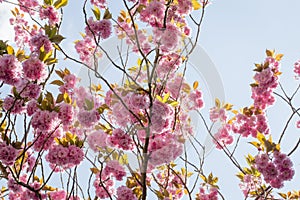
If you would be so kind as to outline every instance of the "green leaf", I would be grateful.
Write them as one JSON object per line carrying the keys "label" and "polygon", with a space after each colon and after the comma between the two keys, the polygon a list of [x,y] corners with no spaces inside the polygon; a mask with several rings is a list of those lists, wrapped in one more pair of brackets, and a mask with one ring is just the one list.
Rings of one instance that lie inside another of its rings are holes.
{"label": "green leaf", "polygon": [[220,108],[221,104],[219,99],[217,97],[215,100],[215,106],[218,108]]}
{"label": "green leaf", "polygon": [[128,156],[129,155],[125,154],[121,156],[120,155],[119,162],[121,165],[125,165],[128,164]]}
{"label": "green leaf", "polygon": [[58,60],[55,58],[49,58],[44,61],[46,65],[51,65],[57,63]]}
{"label": "green leaf", "polygon": [[63,40],[66,38],[61,35],[54,35],[54,36],[50,38],[50,41],[56,44],[58,44]]}
{"label": "green leaf", "polygon": [[97,20],[100,20],[100,15],[101,17],[100,10],[98,7],[94,6],[94,9],[92,9],[93,12],[95,17],[96,17]]}
{"label": "green leaf", "polygon": [[268,50],[267,48],[266,53],[266,55],[270,57],[273,57],[274,53],[274,50]]}
{"label": "green leaf", "polygon": [[59,80],[55,80],[50,83],[51,84],[59,86],[61,86],[65,84],[61,81]]}
{"label": "green leaf", "polygon": [[55,70],[56,74],[61,78],[63,79],[65,75],[64,74],[63,72],[59,70]]}
{"label": "green leaf", "polygon": [[53,0],[44,0],[44,4],[48,5],[52,5],[53,4]]}
{"label": "green leaf", "polygon": [[52,93],[48,92],[47,92],[45,96],[46,100],[52,105],[54,105],[54,99]]}
{"label": "green leaf", "polygon": [[60,94],[57,96],[56,103],[61,103],[64,99],[64,98],[63,94]]}
{"label": "green leaf", "polygon": [[112,18],[112,14],[110,13],[108,9],[106,9],[104,14],[103,19],[111,19]]}
{"label": "green leaf", "polygon": [[85,99],[86,109],[89,111],[93,109],[94,107],[94,102],[89,100],[90,99]]}
{"label": "green leaf", "polygon": [[58,0],[54,3],[54,7],[57,9],[61,8],[62,7],[67,5],[68,4],[68,0]]}
{"label": "green leaf", "polygon": [[260,143],[254,141],[250,142],[248,142],[257,148],[258,148],[260,147]]}

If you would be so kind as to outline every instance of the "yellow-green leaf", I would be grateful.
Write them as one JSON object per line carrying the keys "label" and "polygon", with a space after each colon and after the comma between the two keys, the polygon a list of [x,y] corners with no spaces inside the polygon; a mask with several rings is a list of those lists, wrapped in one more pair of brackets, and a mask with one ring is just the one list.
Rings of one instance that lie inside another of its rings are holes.
{"label": "yellow-green leaf", "polygon": [[265,136],[261,133],[259,132],[257,132],[257,139],[262,143],[264,143],[266,140]]}
{"label": "yellow-green leaf", "polygon": [[192,5],[194,10],[197,10],[203,7],[201,5],[198,1],[199,0],[192,0]]}
{"label": "yellow-green leaf", "polygon": [[274,55],[274,50],[268,50],[267,48],[266,53],[266,55],[270,57],[273,57]]}
{"label": "yellow-green leaf", "polygon": [[8,45],[7,46],[7,53],[11,55],[14,55],[14,50],[12,46]]}
{"label": "yellow-green leaf", "polygon": [[68,0],[58,0],[54,3],[54,7],[57,9],[61,8],[62,7],[67,5],[68,4]]}
{"label": "yellow-green leaf", "polygon": [[120,155],[119,162],[121,165],[125,165],[128,164],[128,156],[129,155],[125,154],[121,156]]}
{"label": "yellow-green leaf", "polygon": [[65,103],[70,104],[72,103],[72,101],[69,95],[67,94],[69,93],[64,93],[63,98]]}
{"label": "yellow-green leaf", "polygon": [[108,9],[106,9],[104,14],[103,19],[111,19],[112,18],[112,14],[110,13]]}
{"label": "yellow-green leaf", "polygon": [[197,89],[199,83],[197,82],[199,81],[195,81],[193,84],[194,91],[196,89]]}
{"label": "yellow-green leaf", "polygon": [[100,14],[101,16],[100,11],[100,9],[98,7],[94,6],[94,9],[92,9],[93,12],[95,17],[96,17],[97,20],[100,20]]}
{"label": "yellow-green leaf", "polygon": [[220,108],[221,104],[219,99],[217,97],[215,100],[215,106],[218,108]]}
{"label": "yellow-green leaf", "polygon": [[284,55],[282,54],[277,54],[275,57],[276,62],[277,61],[280,61]]}
{"label": "yellow-green leaf", "polygon": [[50,83],[51,84],[61,86],[65,84],[61,81],[59,80],[55,80]]}
{"label": "yellow-green leaf", "polygon": [[163,103],[166,103],[170,96],[170,93],[169,92],[166,94],[165,95],[163,98]]}

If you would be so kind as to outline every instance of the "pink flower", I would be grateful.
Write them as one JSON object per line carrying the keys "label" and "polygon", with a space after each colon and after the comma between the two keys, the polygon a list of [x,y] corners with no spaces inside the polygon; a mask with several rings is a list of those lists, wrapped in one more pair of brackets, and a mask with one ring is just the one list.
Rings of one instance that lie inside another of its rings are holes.
{"label": "pink flower", "polygon": [[106,8],[107,5],[106,0],[91,0],[91,4],[92,4],[98,7],[102,8]]}
{"label": "pink flower", "polygon": [[22,75],[21,69],[21,65],[19,61],[17,60],[15,56],[6,54],[2,56],[0,56],[0,80],[7,84],[12,85],[14,85],[19,82],[20,79]]}
{"label": "pink flower", "polygon": [[47,74],[46,68],[44,64],[36,57],[31,57],[28,59],[22,64],[24,73],[24,77],[31,81],[37,81],[41,82],[46,78]]}
{"label": "pink flower", "polygon": [[101,130],[98,130],[93,132],[87,136],[87,141],[89,145],[90,148],[95,152],[99,151],[98,150],[98,148],[104,148],[106,147],[108,142],[107,143],[107,138],[108,138],[107,134]]}
{"label": "pink flower", "polygon": [[134,194],[132,190],[125,186],[121,186],[117,188],[117,200],[137,200],[137,198]]}
{"label": "pink flower", "polygon": [[36,0],[18,0],[18,1],[20,5],[20,10],[21,10],[32,15],[34,15],[36,11],[36,9],[39,4],[40,3]]}
{"label": "pink flower", "polygon": [[89,37],[84,37],[84,39],[77,42],[76,41],[75,48],[76,50],[79,55],[81,61],[88,65],[91,65],[92,63],[93,54],[94,54],[96,46],[93,40]]}
{"label": "pink flower", "polygon": [[54,112],[46,111],[48,110],[41,111],[43,110],[39,110],[35,112],[32,117],[31,124],[34,129],[38,129],[42,131],[50,131],[55,129],[55,128],[58,124],[58,113],[53,111]]}
{"label": "pink flower", "polygon": [[199,194],[197,194],[197,196],[199,199],[200,200],[218,200],[218,192],[217,188],[211,187],[209,191],[206,191],[204,187],[201,187],[200,190]]}
{"label": "pink flower", "polygon": [[239,186],[243,192],[244,196],[247,197],[248,197],[249,193],[255,191],[256,191],[260,188],[262,184],[262,180],[260,176],[258,177],[252,175],[246,174],[243,179],[242,181],[243,182],[239,184]]}
{"label": "pink flower", "polygon": [[69,163],[70,163],[74,165],[79,165],[84,158],[84,154],[82,149],[74,145],[70,145],[68,148],[68,157]]}
{"label": "pink flower", "polygon": [[163,2],[158,1],[154,0],[156,1],[152,1],[141,11],[140,15],[141,19],[141,21],[148,22],[151,26],[156,27],[162,27],[164,16],[165,6]]}
{"label": "pink flower", "polygon": [[127,175],[126,174],[124,167],[119,164],[119,162],[115,160],[112,160],[107,162],[105,168],[103,170],[103,175],[105,176],[109,176],[111,175],[115,177],[117,181],[122,181],[123,177]]}
{"label": "pink flower", "polygon": [[30,101],[27,103],[27,105],[26,109],[28,116],[32,116],[38,109],[36,100],[34,99]]}
{"label": "pink flower", "polygon": [[198,90],[194,90],[196,91],[191,92],[187,98],[188,98],[188,103],[187,105],[189,110],[196,110],[202,108],[204,106],[204,102],[203,101],[201,92]]}
{"label": "pink flower", "polygon": [[159,45],[163,52],[175,52],[179,44],[180,35],[180,31],[174,26],[167,26],[167,28],[163,30],[158,29],[154,30],[154,37],[157,44],[159,44]]}
{"label": "pink flower", "polygon": [[181,144],[178,144],[174,143],[163,147],[162,148],[152,152],[150,156],[150,160],[149,160],[152,165],[157,166],[164,164],[171,163],[169,162],[173,161],[182,154],[183,150],[183,148]]}
{"label": "pink flower", "polygon": [[210,120],[213,122],[217,122],[215,121],[220,120],[222,122],[226,122],[227,117],[226,114],[225,110],[224,108],[220,108],[214,107],[210,109]]}
{"label": "pink flower", "polygon": [[193,8],[192,7],[192,2],[189,0],[181,0],[183,1],[178,1],[178,10],[179,14],[183,15],[186,14],[190,13],[191,12]]}
{"label": "pink flower", "polygon": [[91,127],[100,119],[100,115],[97,110],[88,111],[86,110],[80,110],[77,116],[78,120],[82,126],[87,127],[85,128]]}
{"label": "pink flower", "polygon": [[113,195],[114,195],[115,191],[113,185],[114,187],[114,183],[113,180],[106,177],[102,174],[101,181],[99,175],[98,176],[98,177],[94,182],[93,184],[96,190],[95,192],[98,198],[99,197],[100,199],[104,199],[109,197]]}
{"label": "pink flower", "polygon": [[61,133],[59,128],[58,130],[54,131],[47,131],[35,130],[34,135],[33,144],[33,149],[38,152],[42,150],[48,150],[54,143],[54,138],[57,137],[61,136]]}
{"label": "pink flower", "polygon": [[110,20],[106,19],[94,21],[92,17],[88,19],[88,24],[90,25],[85,28],[86,33],[89,37],[93,38],[93,35],[97,36],[95,37],[98,38],[99,36],[103,39],[104,39],[108,38],[111,35],[112,31],[112,25]]}
{"label": "pink flower", "polygon": [[295,62],[294,65],[294,72],[296,75],[296,77],[300,77],[300,60],[299,60]]}
{"label": "pink flower", "polygon": [[41,86],[33,82],[30,82],[24,79],[21,79],[16,85],[17,92],[21,94],[20,95],[22,98],[37,99],[39,96],[41,92]]}
{"label": "pink flower", "polygon": [[83,160],[84,156],[83,150],[74,145],[69,145],[71,146],[66,147],[59,145],[54,145],[49,149],[49,153],[46,156],[46,160],[52,164],[54,164],[64,168],[69,168],[75,165],[79,165],[82,160]]}
{"label": "pink flower", "polygon": [[224,148],[224,147],[233,143],[233,136],[229,134],[230,129],[231,131],[231,126],[228,124],[226,124],[222,126],[214,136],[215,138],[218,142],[218,143],[214,140],[213,142],[215,143],[217,148],[220,149]]}
{"label": "pink flower", "polygon": [[1,162],[5,165],[13,165],[16,158],[17,158],[18,154],[19,151],[10,145],[8,145],[4,142],[3,142],[1,143],[0,144],[0,158]]}
{"label": "pink flower", "polygon": [[74,115],[74,110],[72,106],[72,105],[66,103],[62,103],[59,107],[60,108],[58,113],[58,117],[61,121],[63,125],[70,125],[72,123]]}
{"label": "pink flower", "polygon": [[294,171],[292,168],[293,165],[290,159],[284,154],[277,151],[276,150],[273,154],[273,155],[275,159],[271,160],[267,154],[262,154],[255,157],[255,166],[258,170],[263,176],[265,181],[275,188],[281,188],[284,186],[283,182],[292,179],[294,175]]}
{"label": "pink flower", "polygon": [[66,198],[67,196],[67,195],[66,191],[62,190],[57,190],[59,191],[54,191],[50,192],[50,195],[49,193],[51,200],[61,200]]}
{"label": "pink flower", "polygon": [[24,101],[21,99],[17,99],[13,97],[9,96],[7,96],[4,100],[3,104],[3,108],[7,111],[9,111],[13,114],[20,114],[24,113],[24,112],[26,108],[24,104]]}
{"label": "pink flower", "polygon": [[41,6],[39,11],[40,19],[48,19],[48,21],[49,25],[53,25],[52,26],[59,23],[60,21],[60,15],[58,11],[52,6],[49,6],[45,7]]}
{"label": "pink flower", "polygon": [[48,37],[45,35],[41,33],[35,35],[31,38],[29,43],[31,51],[32,51],[38,54],[40,53],[40,49],[43,45],[45,52],[49,53],[52,49],[53,50],[52,44]]}
{"label": "pink flower", "polygon": [[300,121],[299,119],[296,123],[296,127],[299,128],[300,128]]}
{"label": "pink flower", "polygon": [[133,141],[131,137],[128,133],[125,133],[122,129],[118,128],[116,129],[114,129],[111,136],[108,138],[108,142],[109,144],[118,148],[120,148],[124,150],[132,150],[134,145],[133,146]]}
{"label": "pink flower", "polygon": [[100,21],[99,22],[100,36],[102,39],[106,39],[111,35],[112,31],[112,25],[110,20],[104,19]]}

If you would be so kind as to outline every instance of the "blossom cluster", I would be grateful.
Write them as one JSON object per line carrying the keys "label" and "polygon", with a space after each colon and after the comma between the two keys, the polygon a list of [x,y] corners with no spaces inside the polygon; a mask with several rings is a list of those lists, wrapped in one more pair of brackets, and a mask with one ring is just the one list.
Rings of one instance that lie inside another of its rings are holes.
{"label": "blossom cluster", "polygon": [[254,76],[254,80],[256,81],[252,86],[252,95],[251,97],[254,101],[254,106],[255,108],[263,110],[267,108],[268,106],[273,105],[275,100],[273,94],[273,90],[277,87],[278,83],[278,75],[280,75],[279,69],[280,65],[279,61],[281,60],[278,57],[277,59],[271,56],[268,56],[263,64],[257,67],[256,71],[257,71],[255,75]]}
{"label": "blossom cluster", "polygon": [[266,153],[258,155],[255,157],[255,165],[259,172],[263,175],[265,182],[270,184],[272,187],[277,188],[282,188],[284,185],[284,181],[287,181],[292,179],[295,173],[293,168],[292,167],[293,165],[290,159],[287,155],[277,151],[276,150],[273,154],[273,159],[272,161],[267,153]]}
{"label": "blossom cluster", "polygon": [[205,188],[201,187],[200,190],[199,194],[197,194],[196,200],[217,200],[218,198],[218,192],[217,188],[213,187],[212,187],[207,191]]}
{"label": "blossom cluster", "polygon": [[[114,182],[113,178],[114,178],[118,181],[122,181],[124,177],[126,174],[124,167],[120,165],[118,161],[114,160],[112,160],[107,162],[105,167],[97,174],[97,178],[95,179],[94,184],[93,184],[96,190],[96,194],[99,198],[103,199],[107,198],[111,196],[116,192],[114,188]],[[130,197],[134,197],[134,195],[128,190],[126,190],[123,188],[117,190],[118,197],[120,194],[127,193]]]}
{"label": "blossom cluster", "polygon": [[17,149],[10,145],[8,145],[4,142],[1,142],[0,145],[0,158],[1,162],[5,165],[13,165],[15,161],[16,157],[17,158],[19,151]]}
{"label": "blossom cluster", "polygon": [[49,152],[46,157],[46,160],[52,164],[55,165],[68,168],[71,166],[77,165],[83,160],[84,156],[82,149],[74,145],[70,145],[67,147],[65,147],[61,145],[52,145],[50,149],[49,148]]}

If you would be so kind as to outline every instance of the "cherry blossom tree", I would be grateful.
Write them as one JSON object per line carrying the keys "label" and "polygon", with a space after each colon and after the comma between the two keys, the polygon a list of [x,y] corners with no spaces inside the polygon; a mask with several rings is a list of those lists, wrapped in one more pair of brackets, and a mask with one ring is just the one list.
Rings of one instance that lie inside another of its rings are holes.
{"label": "cherry blossom tree", "polygon": [[[4,199],[116,199],[120,200],[155,199],[171,200],[180,199],[193,199],[200,200],[229,198],[223,195],[222,185],[218,185],[218,178],[212,172],[204,170],[205,158],[203,152],[207,151],[203,141],[198,139],[192,121],[192,111],[202,120],[202,131],[208,133],[215,146],[235,167],[240,189],[246,199],[300,199],[300,191],[282,192],[285,182],[293,180],[295,172],[291,155],[297,150],[300,140],[286,152],[281,151],[282,139],[288,133],[287,127],[300,125],[291,123],[293,118],[299,116],[299,109],[292,102],[298,92],[299,86],[292,95],[287,95],[280,82],[280,62],[283,56],[272,50],[266,50],[266,56],[260,64],[255,64],[251,94],[252,104],[239,109],[217,98],[214,105],[206,116],[203,112],[205,94],[197,80],[187,80],[188,62],[198,43],[206,9],[211,3],[207,0],[121,0],[117,1],[95,0],[75,2],[64,0],[0,0],[0,6],[15,5],[9,21],[14,30],[14,41],[0,41],[1,118],[0,161],[1,183],[4,183],[0,195]],[[267,109],[276,104],[276,98],[283,100],[293,112],[286,123],[278,141],[274,141],[268,122]],[[65,14],[64,10],[72,3],[79,3],[82,9],[74,11],[76,15],[80,12],[84,26],[81,35],[75,42],[68,39],[68,33],[62,31],[64,26]],[[242,166],[241,161],[234,155],[238,145],[246,145],[257,153],[251,154],[245,153],[248,166]],[[103,43],[113,37],[117,37],[120,43],[115,47],[119,54],[118,60],[112,57],[108,49],[104,48]],[[112,74],[104,74],[99,63],[104,59],[109,60],[111,68],[116,71]],[[78,67],[85,68],[87,80],[82,80],[75,72]],[[300,76],[300,61],[296,61],[294,70],[296,78]],[[110,5],[118,3],[118,11],[112,10]],[[122,77],[116,82],[111,81],[112,77]],[[74,42],[71,49],[65,42]],[[88,86],[81,85],[82,81],[88,81]]]}

